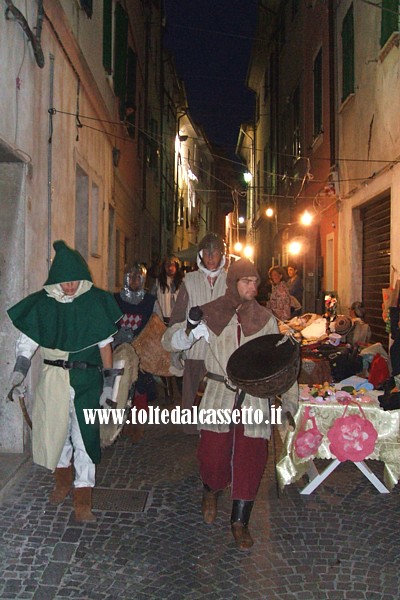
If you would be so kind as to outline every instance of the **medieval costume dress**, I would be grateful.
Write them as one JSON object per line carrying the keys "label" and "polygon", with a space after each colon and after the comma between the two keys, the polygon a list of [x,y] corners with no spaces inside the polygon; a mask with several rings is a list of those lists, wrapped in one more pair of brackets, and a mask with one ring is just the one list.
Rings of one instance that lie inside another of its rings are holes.
{"label": "medieval costume dress", "polygon": [[[185,321],[188,317],[191,307],[201,305],[216,299],[225,293],[226,285],[225,257],[223,253],[225,250],[222,240],[214,234],[208,234],[200,241],[197,259],[198,270],[187,273],[181,286],[171,315],[170,326]],[[197,343],[185,351],[182,398],[182,408],[191,408],[195,400],[199,385],[205,374],[204,360],[207,352],[207,345],[204,339],[199,339]],[[206,249],[214,249],[220,249],[222,258],[218,268],[214,271],[209,271],[205,266],[202,259],[202,252]],[[190,434],[197,433],[196,427],[189,425],[183,425],[183,432]]]}
{"label": "medieval costume dress", "polygon": [[[84,409],[95,409],[99,407],[99,400],[103,387],[102,364],[100,349],[111,343],[113,334],[117,331],[116,323],[121,317],[121,313],[111,294],[94,286],[86,263],[78,252],[69,248],[62,240],[53,244],[56,254],[43,289],[30,295],[7,311],[15,327],[21,331],[17,346],[17,362],[14,371],[18,371],[17,364],[21,359],[29,362],[38,347],[43,360],[39,380],[35,390],[32,414],[32,446],[34,462],[55,472],[56,486],[64,488],[61,500],[67,495],[72,484],[72,457],[75,469],[74,489],[91,489],[94,485],[95,466],[100,460],[100,441],[99,424],[85,424]],[[79,282],[78,289],[72,297],[64,294],[60,284],[65,282]],[[91,501],[91,493],[87,493],[85,502],[88,506]],[[71,427],[76,429],[71,435]],[[77,435],[79,440],[75,445],[75,441]],[[75,507],[77,513],[78,497]]]}
{"label": "medieval costume dress", "polygon": [[[122,318],[119,324],[119,330],[114,340],[114,347],[124,343],[130,343],[141,333],[154,311],[161,317],[161,312],[156,297],[145,290],[144,285],[147,271],[143,264],[136,264],[126,270],[124,278],[124,284],[120,292],[114,294],[115,299],[123,314]],[[134,388],[133,405],[138,410],[148,410],[148,402],[156,401],[156,389],[154,380],[151,374],[140,370]],[[132,423],[130,427],[125,426],[125,432],[131,439],[134,444],[144,436],[144,427],[138,423],[134,428]]]}
{"label": "medieval costume dress", "polygon": [[[253,544],[248,534],[247,525],[267,459],[267,440],[271,437],[270,409],[268,400],[245,394],[243,408],[261,411],[263,417],[260,424],[241,424],[233,426],[226,422],[199,422],[200,437],[197,455],[204,488],[202,509],[205,522],[212,523],[216,516],[217,493],[231,485],[231,495],[233,500],[231,521],[233,534],[240,549],[246,549]],[[243,303],[237,292],[237,282],[242,277],[259,277],[257,270],[249,260],[241,259],[230,266],[227,277],[227,289],[225,295],[201,307],[208,332],[209,343],[205,361],[207,384],[199,407],[210,414],[219,410],[232,410],[237,400],[236,392],[225,385],[227,361],[234,351],[247,342],[258,337],[279,332],[277,322],[271,312],[258,304],[255,299]],[[183,337],[182,330],[187,326],[183,323],[174,325],[164,334],[163,345],[168,351],[178,350]],[[298,387],[296,382],[282,398],[284,412],[296,413],[298,399]],[[194,346],[198,343],[195,334],[191,342]],[[237,527],[237,522],[244,526],[243,530]],[[238,531],[246,535],[237,536]]]}

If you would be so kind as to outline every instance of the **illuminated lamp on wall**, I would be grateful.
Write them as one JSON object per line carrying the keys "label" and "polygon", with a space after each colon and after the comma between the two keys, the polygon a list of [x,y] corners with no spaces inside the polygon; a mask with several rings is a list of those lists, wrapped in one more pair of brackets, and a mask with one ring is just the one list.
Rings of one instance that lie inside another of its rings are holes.
{"label": "illuminated lamp on wall", "polygon": [[248,171],[244,173],[243,174],[244,181],[248,184],[251,183],[252,179],[252,174]]}

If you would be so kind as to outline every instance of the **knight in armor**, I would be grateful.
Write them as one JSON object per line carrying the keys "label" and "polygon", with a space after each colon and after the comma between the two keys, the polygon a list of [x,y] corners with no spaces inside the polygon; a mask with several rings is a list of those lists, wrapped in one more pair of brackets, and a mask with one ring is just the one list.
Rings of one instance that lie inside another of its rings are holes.
{"label": "knight in armor", "polygon": [[[200,307],[203,317],[199,324],[191,330],[184,324],[175,324],[166,331],[163,338],[164,347],[170,351],[194,348],[203,340],[205,347],[206,387],[199,406],[206,411],[231,410],[238,405],[239,397],[234,388],[226,386],[226,367],[229,358],[238,347],[253,339],[270,334],[279,334],[277,321],[269,309],[261,306],[255,299],[260,278],[254,264],[246,259],[241,259],[230,265],[227,276],[227,288],[224,295]],[[237,547],[241,550],[246,550],[254,544],[248,526],[253,505],[265,467],[267,458],[267,440],[271,437],[270,412],[268,400],[245,394],[242,408],[262,411],[263,418],[259,424],[241,423],[234,425],[224,422],[199,422],[200,435],[197,455],[203,487],[202,512],[204,521],[209,524],[213,523],[217,514],[217,498],[219,493],[230,485],[232,500],[231,527]],[[298,399],[297,381],[282,397],[283,411],[296,412]],[[249,355],[248,360],[250,366],[254,358]]]}
{"label": "knight in armor", "polygon": [[[162,319],[159,305],[155,296],[145,290],[145,285],[147,270],[143,264],[137,263],[125,268],[124,280],[122,289],[113,295],[123,314],[122,318],[119,323],[119,330],[114,339],[113,348],[123,343],[130,343],[141,333],[154,311]],[[143,409],[148,411],[148,402],[154,402],[157,396],[155,382],[151,374],[139,370],[138,378],[132,390],[132,406],[136,407],[138,411]],[[124,433],[128,435],[133,443],[137,443],[144,435],[144,426],[139,424],[135,425],[130,424],[125,426]]]}
{"label": "knight in armor", "polygon": [[111,294],[94,286],[87,264],[78,252],[70,248],[61,240],[54,243],[55,256],[43,289],[30,295],[7,311],[14,325],[21,332],[16,345],[16,362],[11,378],[12,396],[15,401],[25,393],[24,380],[30,367],[32,358],[38,347],[42,359],[40,376],[35,391],[32,413],[32,446],[34,462],[53,471],[55,476],[55,486],[49,499],[52,504],[61,504],[73,487],[73,498],[76,520],[80,522],[97,520],[91,511],[92,489],[95,484],[95,466],[100,460],[100,444],[99,423],[89,425],[85,423],[84,410],[105,407],[107,399],[111,398],[115,375],[112,362],[112,341],[117,329],[116,323],[123,316]]}
{"label": "knight in armor", "polygon": [[[211,301],[223,295],[226,288],[225,253],[225,244],[221,237],[213,233],[207,233],[198,245],[197,262],[198,270],[187,273],[179,291],[170,319],[170,326],[182,322],[186,323],[191,308]],[[198,343],[185,351],[185,357],[182,392],[182,408],[191,408],[194,404],[199,386],[205,374],[204,360],[207,352],[207,344],[202,338]],[[183,425],[183,432],[190,434],[197,433],[197,428],[191,425]]]}

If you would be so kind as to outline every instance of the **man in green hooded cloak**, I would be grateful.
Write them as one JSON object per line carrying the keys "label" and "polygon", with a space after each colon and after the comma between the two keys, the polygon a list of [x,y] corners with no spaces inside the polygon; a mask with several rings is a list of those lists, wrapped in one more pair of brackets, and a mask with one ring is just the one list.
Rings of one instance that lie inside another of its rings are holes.
{"label": "man in green hooded cloak", "polygon": [[96,519],[91,510],[92,489],[95,484],[95,466],[100,460],[100,441],[99,424],[85,424],[84,409],[96,409],[111,397],[113,378],[111,341],[117,330],[116,323],[123,315],[111,294],[94,286],[87,264],[78,252],[70,248],[61,240],[53,244],[55,256],[43,289],[25,298],[7,311],[14,325],[21,332],[16,345],[16,362],[12,376],[13,397],[17,398],[23,391],[23,381],[29,369],[32,356],[39,347],[42,360],[41,373],[35,392],[32,414],[32,445],[34,462],[55,472],[56,485],[49,499],[54,504],[61,504],[73,486],[75,516],[78,521],[92,521]]}

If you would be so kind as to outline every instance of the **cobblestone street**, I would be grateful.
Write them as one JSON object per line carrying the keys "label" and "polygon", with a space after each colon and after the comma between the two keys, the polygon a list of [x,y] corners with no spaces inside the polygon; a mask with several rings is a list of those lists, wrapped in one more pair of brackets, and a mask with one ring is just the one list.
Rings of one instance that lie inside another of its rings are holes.
{"label": "cobblestone street", "polygon": [[[0,599],[79,599],[102,600],[182,599],[345,600],[394,600],[399,598],[399,489],[387,496],[380,495],[352,464],[342,464],[311,497],[301,497],[297,484],[290,486],[278,499],[274,477],[272,450],[250,524],[255,543],[248,553],[237,552],[229,528],[230,502],[228,490],[220,498],[218,518],[212,526],[204,524],[200,515],[201,484],[198,478],[195,451],[198,436],[187,436],[174,426],[148,426],[145,439],[134,447],[122,435],[114,445],[105,450],[97,479],[97,487],[141,491],[147,499],[141,512],[96,510],[97,522],[81,526],[74,522],[71,498],[56,508],[46,501],[53,484],[51,474],[29,462],[22,467],[14,484],[4,497],[2,505],[0,562],[1,568]],[[370,464],[376,473],[382,475],[381,464]]]}

